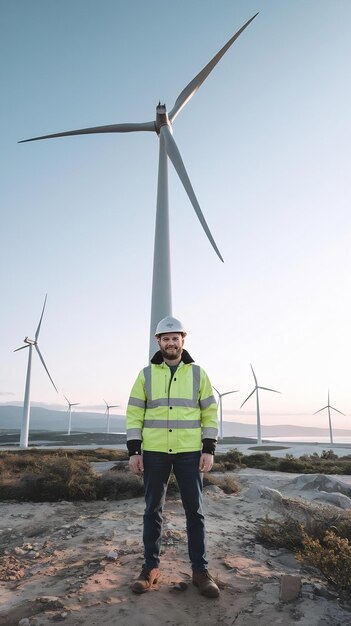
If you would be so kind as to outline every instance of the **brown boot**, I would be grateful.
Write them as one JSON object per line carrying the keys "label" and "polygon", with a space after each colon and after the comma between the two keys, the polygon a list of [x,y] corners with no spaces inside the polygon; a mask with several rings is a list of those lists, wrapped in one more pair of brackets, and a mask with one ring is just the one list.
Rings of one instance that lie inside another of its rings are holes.
{"label": "brown boot", "polygon": [[140,574],[137,580],[133,582],[131,588],[134,593],[140,594],[145,592],[152,588],[157,582],[160,576],[160,572],[159,568],[155,568],[149,569],[144,566],[143,567]]}
{"label": "brown boot", "polygon": [[193,584],[198,587],[201,594],[207,597],[211,598],[215,598],[219,596],[219,589],[217,585],[212,578],[207,570],[199,571],[194,571],[193,569],[192,580]]}

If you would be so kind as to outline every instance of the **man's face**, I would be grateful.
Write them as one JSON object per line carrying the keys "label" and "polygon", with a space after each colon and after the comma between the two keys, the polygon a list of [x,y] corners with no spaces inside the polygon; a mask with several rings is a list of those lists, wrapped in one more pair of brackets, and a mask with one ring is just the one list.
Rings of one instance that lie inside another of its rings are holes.
{"label": "man's face", "polygon": [[180,358],[182,351],[184,343],[184,338],[182,333],[171,333],[167,334],[165,333],[158,337],[157,339],[163,358],[170,361],[174,361]]}

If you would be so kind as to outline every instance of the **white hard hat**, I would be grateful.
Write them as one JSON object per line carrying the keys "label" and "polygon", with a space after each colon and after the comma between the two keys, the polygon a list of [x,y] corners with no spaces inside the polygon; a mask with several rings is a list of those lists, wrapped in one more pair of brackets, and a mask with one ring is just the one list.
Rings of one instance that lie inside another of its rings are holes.
{"label": "white hard hat", "polygon": [[162,334],[174,332],[178,332],[183,333],[184,337],[186,334],[186,332],[181,321],[171,316],[168,316],[159,321],[156,329],[155,336]]}

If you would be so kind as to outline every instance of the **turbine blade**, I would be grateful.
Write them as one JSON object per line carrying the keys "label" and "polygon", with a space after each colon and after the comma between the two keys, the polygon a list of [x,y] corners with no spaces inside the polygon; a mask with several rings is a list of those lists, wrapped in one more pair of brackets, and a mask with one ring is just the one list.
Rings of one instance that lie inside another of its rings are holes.
{"label": "turbine blade", "polygon": [[108,125],[81,129],[41,136],[19,141],[18,143],[23,143],[46,139],[70,136],[89,134],[112,133],[134,132],[139,131],[156,131],[155,124],[152,120],[151,122],[137,123],[127,123]]}
{"label": "turbine blade", "polygon": [[190,181],[177,146],[168,126],[162,126],[160,131],[164,139],[167,153],[174,166],[176,171],[195,210],[197,216],[212,246],[222,262],[224,262],[222,257],[209,229],[194,192]]}
{"label": "turbine blade", "polygon": [[27,345],[25,345],[13,351],[15,352],[23,349],[28,348],[30,347],[28,343]]}
{"label": "turbine blade", "polygon": [[76,406],[80,404],[81,403],[72,403],[71,406]]}
{"label": "turbine blade", "polygon": [[256,376],[251,363],[250,362],[250,366],[254,377],[256,388],[258,385],[258,384]]}
{"label": "turbine blade", "polygon": [[42,321],[45,308],[47,299],[47,293],[44,300],[44,303],[41,315],[37,329],[35,335],[35,340],[37,341],[39,334]]}
{"label": "turbine blade", "polygon": [[229,391],[222,394],[222,396],[223,396],[234,393],[238,392],[240,390],[232,390],[234,391]]}
{"label": "turbine blade", "polygon": [[255,392],[256,390],[256,386],[255,388],[246,399],[242,404],[240,407],[241,409],[242,407],[247,401]]}
{"label": "turbine blade", "polygon": [[35,347],[41,361],[52,383],[52,384],[58,394],[58,391],[49,372],[41,353],[37,344],[35,344]]}
{"label": "turbine blade", "polygon": [[193,96],[220,60],[225,53],[239,36],[254,19],[258,14],[257,12],[253,17],[244,24],[221,49],[188,85],[184,89],[179,95],[172,109],[169,114],[170,121],[173,122],[176,117],[182,109]]}
{"label": "turbine blade", "polygon": [[316,414],[328,408],[328,405],[326,405],[326,406],[315,412],[314,414]]}
{"label": "turbine blade", "polygon": [[335,408],[331,406],[330,407],[330,408],[337,412],[338,412],[343,415],[345,415],[345,414]]}
{"label": "turbine blade", "polygon": [[70,406],[70,403],[67,397],[63,394],[65,399],[66,399],[67,402]]}
{"label": "turbine blade", "polygon": [[221,395],[219,391],[218,392],[218,388],[217,390],[212,384],[212,387],[216,392],[218,395]]}
{"label": "turbine blade", "polygon": [[282,393],[279,391],[268,388],[260,386],[258,386],[259,389],[266,390],[277,393]]}

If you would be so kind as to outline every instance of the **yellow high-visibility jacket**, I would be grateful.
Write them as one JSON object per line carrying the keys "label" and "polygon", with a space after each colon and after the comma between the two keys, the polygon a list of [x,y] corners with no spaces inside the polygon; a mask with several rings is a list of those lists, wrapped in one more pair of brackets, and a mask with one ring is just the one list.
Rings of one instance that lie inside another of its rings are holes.
{"label": "yellow high-visibility jacket", "polygon": [[183,452],[198,451],[202,449],[202,439],[217,439],[218,429],[218,423],[217,404],[213,395],[212,387],[206,372],[193,362],[189,354],[183,349],[182,359],[172,379],[170,367],[163,361],[158,364],[153,363],[141,370],[133,386],[127,407],[127,441],[134,440],[141,440],[143,450],[162,452],[173,454]]}

